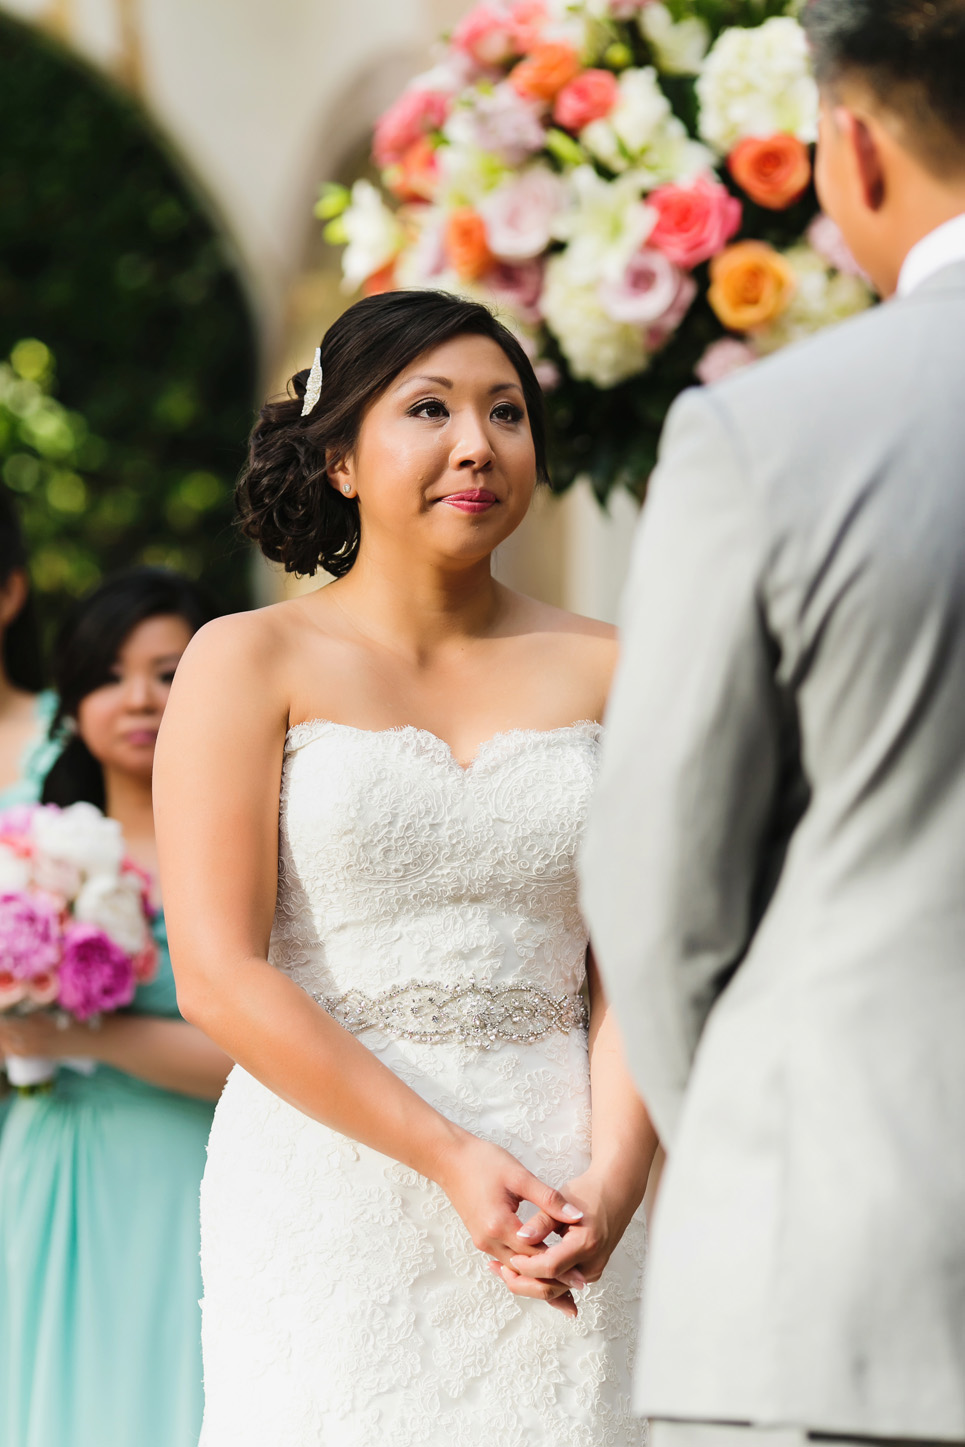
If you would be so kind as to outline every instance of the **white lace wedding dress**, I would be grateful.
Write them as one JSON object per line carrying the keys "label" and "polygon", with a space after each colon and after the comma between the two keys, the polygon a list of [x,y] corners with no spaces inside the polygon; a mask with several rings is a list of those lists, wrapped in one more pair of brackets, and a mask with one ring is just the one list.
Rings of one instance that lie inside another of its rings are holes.
{"label": "white lace wedding dress", "polygon": [[[589,1159],[589,1087],[582,998],[586,933],[578,910],[575,855],[596,773],[600,727],[585,723],[549,732],[515,731],[490,739],[465,771],[442,741],[414,727],[375,733],[321,721],[298,725],[288,735],[282,787],[279,896],[271,952],[272,962],[322,1002],[395,1072],[450,1119],[513,1152],[534,1173],[557,1187],[585,1169]],[[206,1401],[202,1447],[641,1447],[647,1429],[629,1413],[629,1386],[645,1241],[642,1214],[633,1221],[600,1283],[579,1294],[576,1322],[538,1302],[516,1299],[490,1271],[442,1191],[408,1168],[311,1120],[236,1067],[217,1108],[202,1191],[203,1316]]]}

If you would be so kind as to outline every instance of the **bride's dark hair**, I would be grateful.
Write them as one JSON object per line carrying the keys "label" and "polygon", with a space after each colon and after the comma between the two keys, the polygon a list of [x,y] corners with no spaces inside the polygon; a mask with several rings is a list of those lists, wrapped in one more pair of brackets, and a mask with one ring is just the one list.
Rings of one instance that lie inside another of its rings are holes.
{"label": "bride's dark hair", "polygon": [[349,572],[359,551],[360,525],[358,502],[334,490],[326,475],[326,449],[332,462],[352,453],[366,411],[404,369],[425,352],[464,334],[488,337],[501,347],[519,377],[534,445],[538,481],[548,482],[545,414],[542,393],[531,364],[518,341],[485,306],[436,291],[399,291],[368,297],[354,304],[327,330],[321,345],[323,377],[320,399],[307,417],[300,417],[309,371],[301,370],[290,379],[288,396],[265,403],[250,437],[248,460],[237,485],[237,505],[242,530],[270,560],[282,563],[287,571],[310,576],[320,568],[337,577]]}

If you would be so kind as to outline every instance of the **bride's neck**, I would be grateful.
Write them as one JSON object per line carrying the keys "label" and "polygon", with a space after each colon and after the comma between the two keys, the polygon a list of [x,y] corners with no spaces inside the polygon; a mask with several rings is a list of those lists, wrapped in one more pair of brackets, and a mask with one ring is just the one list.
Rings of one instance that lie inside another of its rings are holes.
{"label": "bride's neck", "polygon": [[462,638],[479,637],[488,634],[505,606],[506,590],[492,578],[489,558],[457,569],[429,566],[417,559],[376,559],[360,556],[350,573],[333,585],[332,597],[356,626],[381,643],[419,657]]}

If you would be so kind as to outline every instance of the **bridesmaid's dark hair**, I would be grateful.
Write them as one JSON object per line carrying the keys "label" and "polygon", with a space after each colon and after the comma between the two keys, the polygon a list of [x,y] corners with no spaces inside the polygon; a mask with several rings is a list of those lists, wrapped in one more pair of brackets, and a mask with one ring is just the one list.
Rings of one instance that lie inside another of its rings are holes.
{"label": "bridesmaid's dark hair", "polygon": [[356,558],[360,539],[359,503],[333,489],[326,475],[326,450],[334,462],[352,453],[365,413],[405,368],[427,351],[465,334],[487,337],[499,345],[519,376],[535,450],[538,481],[549,481],[543,395],[529,359],[512,333],[483,305],[437,291],[413,290],[384,293],[363,299],[348,308],[328,330],[321,343],[323,378],[320,399],[306,418],[300,416],[310,369],[299,370],[289,381],[289,395],[266,403],[252,432],[247,463],[239,480],[236,497],[241,529],[270,560],[284,564],[286,571],[311,576],[320,568],[337,577],[348,573]]}
{"label": "bridesmaid's dark hair", "polygon": [[173,616],[183,619],[194,634],[218,613],[203,586],[173,572],[157,568],[140,567],[104,581],[75,605],[60,629],[54,648],[53,679],[59,702],[50,727],[51,739],[67,738],[61,753],[45,778],[41,801],[65,807],[82,800],[105,808],[105,790],[102,766],[71,726],[83,698],[109,682],[123,644],[138,625],[155,616]]}
{"label": "bridesmaid's dark hair", "polygon": [[[42,650],[33,601],[29,595],[23,607],[4,632],[2,647],[2,661],[4,673],[14,687],[33,693],[39,692],[45,685]],[[28,567],[27,550],[13,497],[0,483],[0,584],[4,584],[14,572],[21,570],[26,574]]]}

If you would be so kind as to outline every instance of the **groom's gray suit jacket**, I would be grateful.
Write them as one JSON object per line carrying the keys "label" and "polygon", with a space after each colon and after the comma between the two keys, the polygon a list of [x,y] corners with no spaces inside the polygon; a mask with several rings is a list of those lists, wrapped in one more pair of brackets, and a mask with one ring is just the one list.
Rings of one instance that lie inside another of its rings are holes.
{"label": "groom's gray suit jacket", "polygon": [[644,516],[626,606],[625,650],[610,711],[600,789],[584,849],[584,896],[591,932],[628,1046],[632,1068],[671,1154],[657,1209],[638,1377],[639,1408],[656,1417],[788,1425],[852,1435],[965,1439],[965,265],[953,264],[913,293],[675,405]]}

